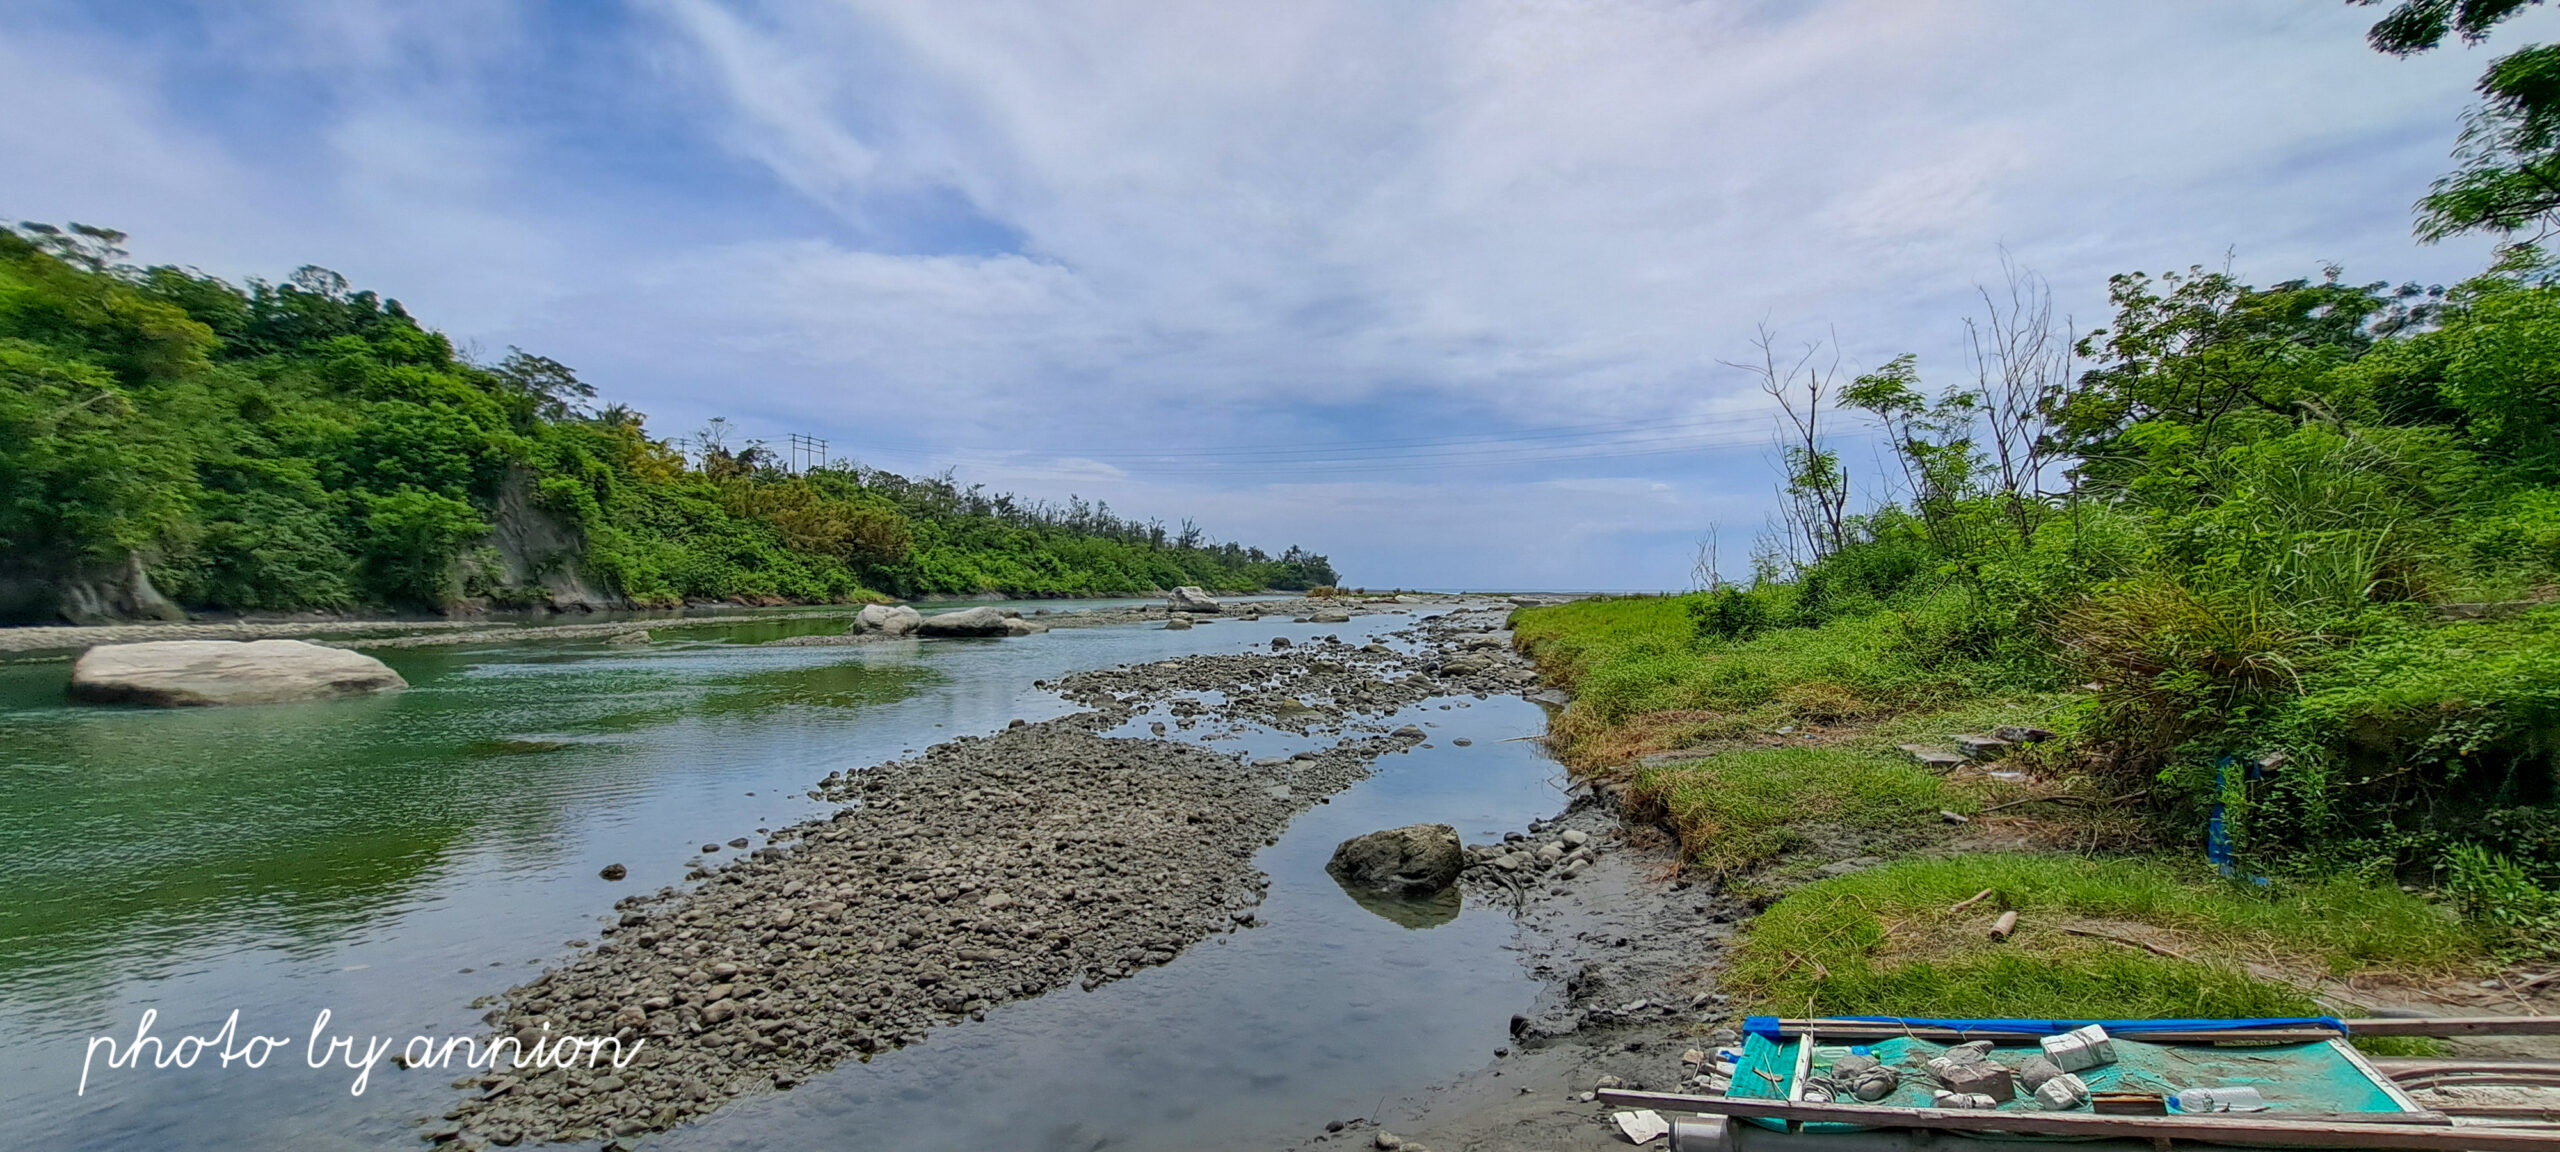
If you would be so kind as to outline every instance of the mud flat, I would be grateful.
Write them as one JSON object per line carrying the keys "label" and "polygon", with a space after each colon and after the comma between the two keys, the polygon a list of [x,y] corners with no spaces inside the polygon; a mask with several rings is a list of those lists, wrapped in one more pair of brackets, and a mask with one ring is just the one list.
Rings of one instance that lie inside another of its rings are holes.
{"label": "mud flat", "polygon": [[[1087,711],[934,746],[920,755],[826,778],[815,791],[850,805],[828,817],[781,830],[745,856],[702,868],[700,886],[625,900],[609,937],[586,956],[509,991],[487,1018],[501,1036],[612,1035],[646,1043],[625,1068],[481,1076],[456,1083],[469,1091],[426,1136],[466,1144],[630,1137],[675,1126],[746,1096],[786,1089],[842,1061],[868,1058],[983,1014],[991,1006],[1073,985],[1093,987],[1169,961],[1210,935],[1247,929],[1267,884],[1252,859],[1298,812],[1367,775],[1377,757],[1424,742],[1420,727],[1387,728],[1385,716],[1428,698],[1522,691],[1534,677],[1496,633],[1508,604],[1442,614],[1400,634],[1398,647],[1317,638],[1260,654],[1198,656],[1073,674],[1048,687]],[[1154,734],[1160,726],[1223,729],[1254,725],[1332,741],[1292,756],[1256,759]]]}

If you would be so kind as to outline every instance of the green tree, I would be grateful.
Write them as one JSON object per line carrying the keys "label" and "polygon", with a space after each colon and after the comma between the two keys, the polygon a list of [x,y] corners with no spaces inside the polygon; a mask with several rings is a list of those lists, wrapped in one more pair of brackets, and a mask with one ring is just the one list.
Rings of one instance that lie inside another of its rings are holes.
{"label": "green tree", "polygon": [[[2530,45],[2492,61],[2476,86],[2484,102],[2467,113],[2455,152],[2457,170],[2439,179],[2417,205],[2417,233],[2429,242],[2475,231],[2521,238],[2521,244],[2539,244],[2560,224],[2560,46]],[[2473,44],[2485,41],[2495,27],[2542,0],[2404,0],[2371,28],[2368,41],[2379,51],[2403,57],[2437,48],[2449,35]],[[2352,0],[2369,6],[2381,0]]]}

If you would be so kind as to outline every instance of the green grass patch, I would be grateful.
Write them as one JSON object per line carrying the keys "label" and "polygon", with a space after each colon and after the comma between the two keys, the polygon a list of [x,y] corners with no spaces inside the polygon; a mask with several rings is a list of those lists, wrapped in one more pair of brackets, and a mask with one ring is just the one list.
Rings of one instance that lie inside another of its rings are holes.
{"label": "green grass patch", "polygon": [[1753,869],[1806,842],[1811,832],[1823,829],[1873,837],[1925,825],[1941,808],[1969,811],[1973,803],[1918,766],[1884,755],[1825,747],[1728,750],[1703,760],[1639,769],[1634,781],[1639,796],[1665,808],[1689,858],[1712,874],[1728,876]]}
{"label": "green grass patch", "polygon": [[[2487,956],[2481,935],[2443,910],[2393,888],[2345,880],[2264,887],[2228,882],[2200,868],[2151,858],[2088,859],[2054,855],[1978,855],[1903,862],[1805,886],[1758,917],[1735,951],[1725,983],[1758,1009],[1782,1013],[2111,1018],[2307,1014],[2321,1007],[2303,981],[2362,972],[2442,973],[2481,963]],[[1991,943],[1986,930],[1999,912],[2019,912],[2018,934],[2007,943]],[[1995,895],[1958,913],[1947,909],[1986,888]],[[2126,940],[2151,944],[2177,955],[2161,955]],[[2073,934],[2071,928],[2103,933],[2113,939]]]}
{"label": "green grass patch", "polygon": [[1699,710],[1752,715],[1756,720],[1830,723],[1907,710],[1942,708],[1990,691],[2021,688],[2013,666],[1948,648],[1942,620],[1951,607],[1941,598],[1849,615],[1810,627],[1781,627],[1735,641],[1698,636],[1689,610],[1695,596],[1597,599],[1521,611],[1514,618],[1515,633],[1551,679],[1570,686],[1592,722],[1614,724],[1647,712]]}

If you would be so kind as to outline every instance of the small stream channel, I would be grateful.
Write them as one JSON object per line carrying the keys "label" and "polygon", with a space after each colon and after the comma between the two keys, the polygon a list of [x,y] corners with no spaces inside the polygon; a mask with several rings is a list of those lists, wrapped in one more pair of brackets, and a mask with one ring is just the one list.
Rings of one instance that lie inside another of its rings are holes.
{"label": "small stream channel", "polygon": [[[567,640],[383,651],[413,688],[376,701],[169,712],[75,707],[62,701],[66,662],[0,664],[0,1147],[281,1149],[421,1146],[410,1122],[450,1107],[449,1076],[378,1069],[360,1098],[347,1068],[309,1069],[303,1045],[323,1008],[331,1035],[468,1035],[480,1027],[473,1003],[575,953],[618,897],[678,882],[703,846],[821,813],[804,792],[826,774],[1070,709],[1032,683],[1083,669],[1335,635],[1354,642],[1413,622],[1393,614],[1332,625],[1230,620],[1183,632],[1135,625],[1058,631],[1019,640],[844,648],[759,648],[757,641],[842,629],[842,620],[775,616],[669,631],[645,649]],[[1544,728],[1540,709],[1516,698],[1426,702],[1389,722],[1430,725],[1430,746],[1384,758],[1375,775],[1301,817],[1256,863],[1274,879],[1259,928],[1214,938],[1128,980],[1009,1005],[911,1046],[638,1143],[639,1148],[1158,1149],[1281,1144],[1482,1064],[1538,990],[1508,950],[1513,927],[1499,910],[1387,917],[1349,898],[1322,870],[1335,842],[1379,827],[1442,820],[1481,840],[1562,808],[1555,770],[1524,737]],[[240,1032],[295,1038],[261,1067],[91,1069],[79,1093],[87,1037],[129,1037],[150,1008],[156,1036],[211,1035],[236,1008]],[[1265,732],[1211,745],[1267,756],[1308,746],[1306,739]],[[619,884],[596,875],[609,862],[631,870]]]}

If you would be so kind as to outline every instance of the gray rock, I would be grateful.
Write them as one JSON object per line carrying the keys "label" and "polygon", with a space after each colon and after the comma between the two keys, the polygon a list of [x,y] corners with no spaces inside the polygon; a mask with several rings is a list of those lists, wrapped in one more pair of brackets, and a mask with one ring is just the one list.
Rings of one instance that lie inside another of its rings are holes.
{"label": "gray rock", "polygon": [[1447,824],[1424,824],[1375,832],[1347,840],[1339,846],[1327,866],[1329,872],[1344,883],[1402,895],[1426,895],[1439,892],[1455,882],[1466,861],[1457,831]]}
{"label": "gray rock", "polygon": [[1351,618],[1347,611],[1332,609],[1316,610],[1308,617],[1308,621],[1314,623],[1348,623]]}
{"label": "gray rock", "polygon": [[647,630],[635,630],[611,636],[607,641],[608,644],[621,645],[643,645],[651,643],[653,638]]}
{"label": "gray rock", "polygon": [[2011,742],[1992,735],[1978,734],[1955,734],[1949,737],[1956,746],[1957,750],[1973,761],[1996,759],[2012,747]]}
{"label": "gray rock", "polygon": [[1168,619],[1162,627],[1166,630],[1187,630],[1194,626],[1191,620],[1176,616]]}
{"label": "gray rock", "polygon": [[904,605],[868,605],[857,614],[855,631],[879,632],[891,635],[906,635],[916,631],[925,617],[915,609]]}
{"label": "gray rock", "polygon": [[1012,634],[1009,619],[993,608],[982,606],[959,611],[923,617],[915,630],[918,635],[930,637],[1000,637]]}
{"label": "gray rock", "polygon": [[1006,616],[1005,621],[1005,634],[1011,636],[1024,636],[1045,633],[1051,630],[1051,626],[1047,624],[1023,619],[1017,616]]}
{"label": "gray rock", "polygon": [[253,641],[165,641],[96,646],[84,653],[74,665],[69,692],[74,698],[94,702],[139,704],[170,707],[271,703],[366,695],[407,685],[400,675],[370,655],[294,640],[274,639]]}
{"label": "gray rock", "polygon": [[1171,611],[1210,614],[1222,612],[1224,607],[1198,586],[1181,586],[1174,589],[1168,597],[1168,605]]}

